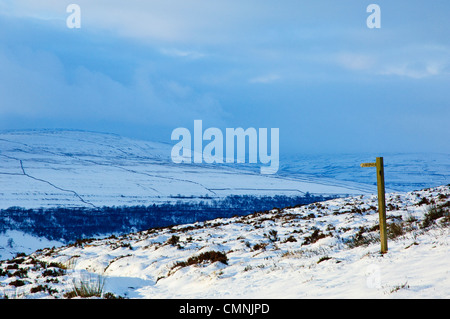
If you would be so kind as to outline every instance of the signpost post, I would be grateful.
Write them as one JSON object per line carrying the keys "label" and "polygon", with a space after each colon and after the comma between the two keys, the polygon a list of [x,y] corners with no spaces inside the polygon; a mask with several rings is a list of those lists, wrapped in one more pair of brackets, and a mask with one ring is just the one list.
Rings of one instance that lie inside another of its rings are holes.
{"label": "signpost post", "polygon": [[360,167],[376,167],[377,175],[378,200],[379,212],[379,223],[380,233],[381,249],[381,253],[385,253],[388,251],[387,238],[386,212],[385,195],[384,167],[383,161],[383,157],[377,157],[375,163],[362,163]]}

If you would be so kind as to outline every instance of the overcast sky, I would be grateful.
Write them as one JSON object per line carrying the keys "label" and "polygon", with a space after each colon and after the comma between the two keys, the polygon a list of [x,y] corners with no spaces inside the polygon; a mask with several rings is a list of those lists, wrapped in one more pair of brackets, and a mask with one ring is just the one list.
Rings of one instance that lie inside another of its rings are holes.
{"label": "overcast sky", "polygon": [[[202,119],[204,127],[280,128],[280,153],[381,152],[450,152],[450,18],[450,0],[423,1],[299,0],[166,0],[162,1],[74,0],[0,0],[0,129],[57,128],[81,129],[117,133],[128,137],[170,142],[171,131],[179,126],[193,130],[193,120]],[[81,29],[68,29],[66,7],[73,2],[81,7]],[[381,7],[381,29],[368,29],[366,8],[372,2]]]}

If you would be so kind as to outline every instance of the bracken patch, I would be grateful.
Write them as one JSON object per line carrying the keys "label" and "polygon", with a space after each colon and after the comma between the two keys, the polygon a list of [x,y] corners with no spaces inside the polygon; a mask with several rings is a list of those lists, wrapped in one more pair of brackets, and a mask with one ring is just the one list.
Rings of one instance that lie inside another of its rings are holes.
{"label": "bracken patch", "polygon": [[187,261],[181,262],[177,262],[174,266],[174,268],[179,266],[182,267],[198,264],[205,262],[209,262],[213,263],[216,262],[220,262],[227,265],[228,263],[228,259],[225,253],[220,252],[216,251],[208,251],[203,253],[202,253],[197,256],[190,257]]}

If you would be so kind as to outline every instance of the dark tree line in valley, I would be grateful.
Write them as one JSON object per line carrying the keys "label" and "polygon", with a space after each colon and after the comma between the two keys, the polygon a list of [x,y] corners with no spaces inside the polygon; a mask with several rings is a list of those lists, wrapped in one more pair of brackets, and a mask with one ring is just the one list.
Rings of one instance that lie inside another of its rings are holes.
{"label": "dark tree line in valley", "polygon": [[232,195],[220,200],[205,200],[158,204],[146,206],[119,206],[95,208],[77,207],[26,209],[18,207],[12,207],[0,210],[0,233],[9,230],[19,230],[29,234],[53,240],[58,240],[70,243],[78,239],[115,234],[122,234],[178,224],[184,224],[220,218],[247,215],[255,212],[273,209],[303,205],[330,199],[335,197],[314,196],[307,193],[305,196],[288,196],[282,195],[268,196]]}

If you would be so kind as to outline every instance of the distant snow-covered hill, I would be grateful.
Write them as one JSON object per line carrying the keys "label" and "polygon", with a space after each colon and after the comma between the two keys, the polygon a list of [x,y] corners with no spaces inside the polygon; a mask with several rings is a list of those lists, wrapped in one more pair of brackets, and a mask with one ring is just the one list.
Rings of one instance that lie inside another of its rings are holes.
{"label": "distant snow-covered hill", "polygon": [[384,164],[386,188],[392,191],[398,191],[405,192],[443,185],[450,183],[450,154],[442,153],[391,153],[378,154],[372,153],[348,154],[308,155],[293,155],[280,160],[280,175],[294,178],[299,175],[306,177],[320,177],[324,180],[336,181],[338,183],[355,182],[367,185],[376,185],[376,180],[375,175],[373,170],[365,168],[360,168],[359,164],[365,162],[375,162],[375,158],[379,156],[384,156]]}
{"label": "distant snow-covered hill", "polygon": [[307,192],[314,194],[360,194],[371,193],[375,191],[374,185],[355,182],[350,180],[342,181],[322,177],[318,174],[292,174],[262,175],[254,172],[244,165],[214,165],[174,164],[170,159],[171,145],[125,138],[112,134],[65,130],[29,130],[27,131],[11,131],[0,133],[0,209],[15,206],[27,208],[75,206],[86,207],[148,205],[178,200],[182,197],[198,199],[202,197],[222,198],[232,194],[263,195],[301,195]]}

